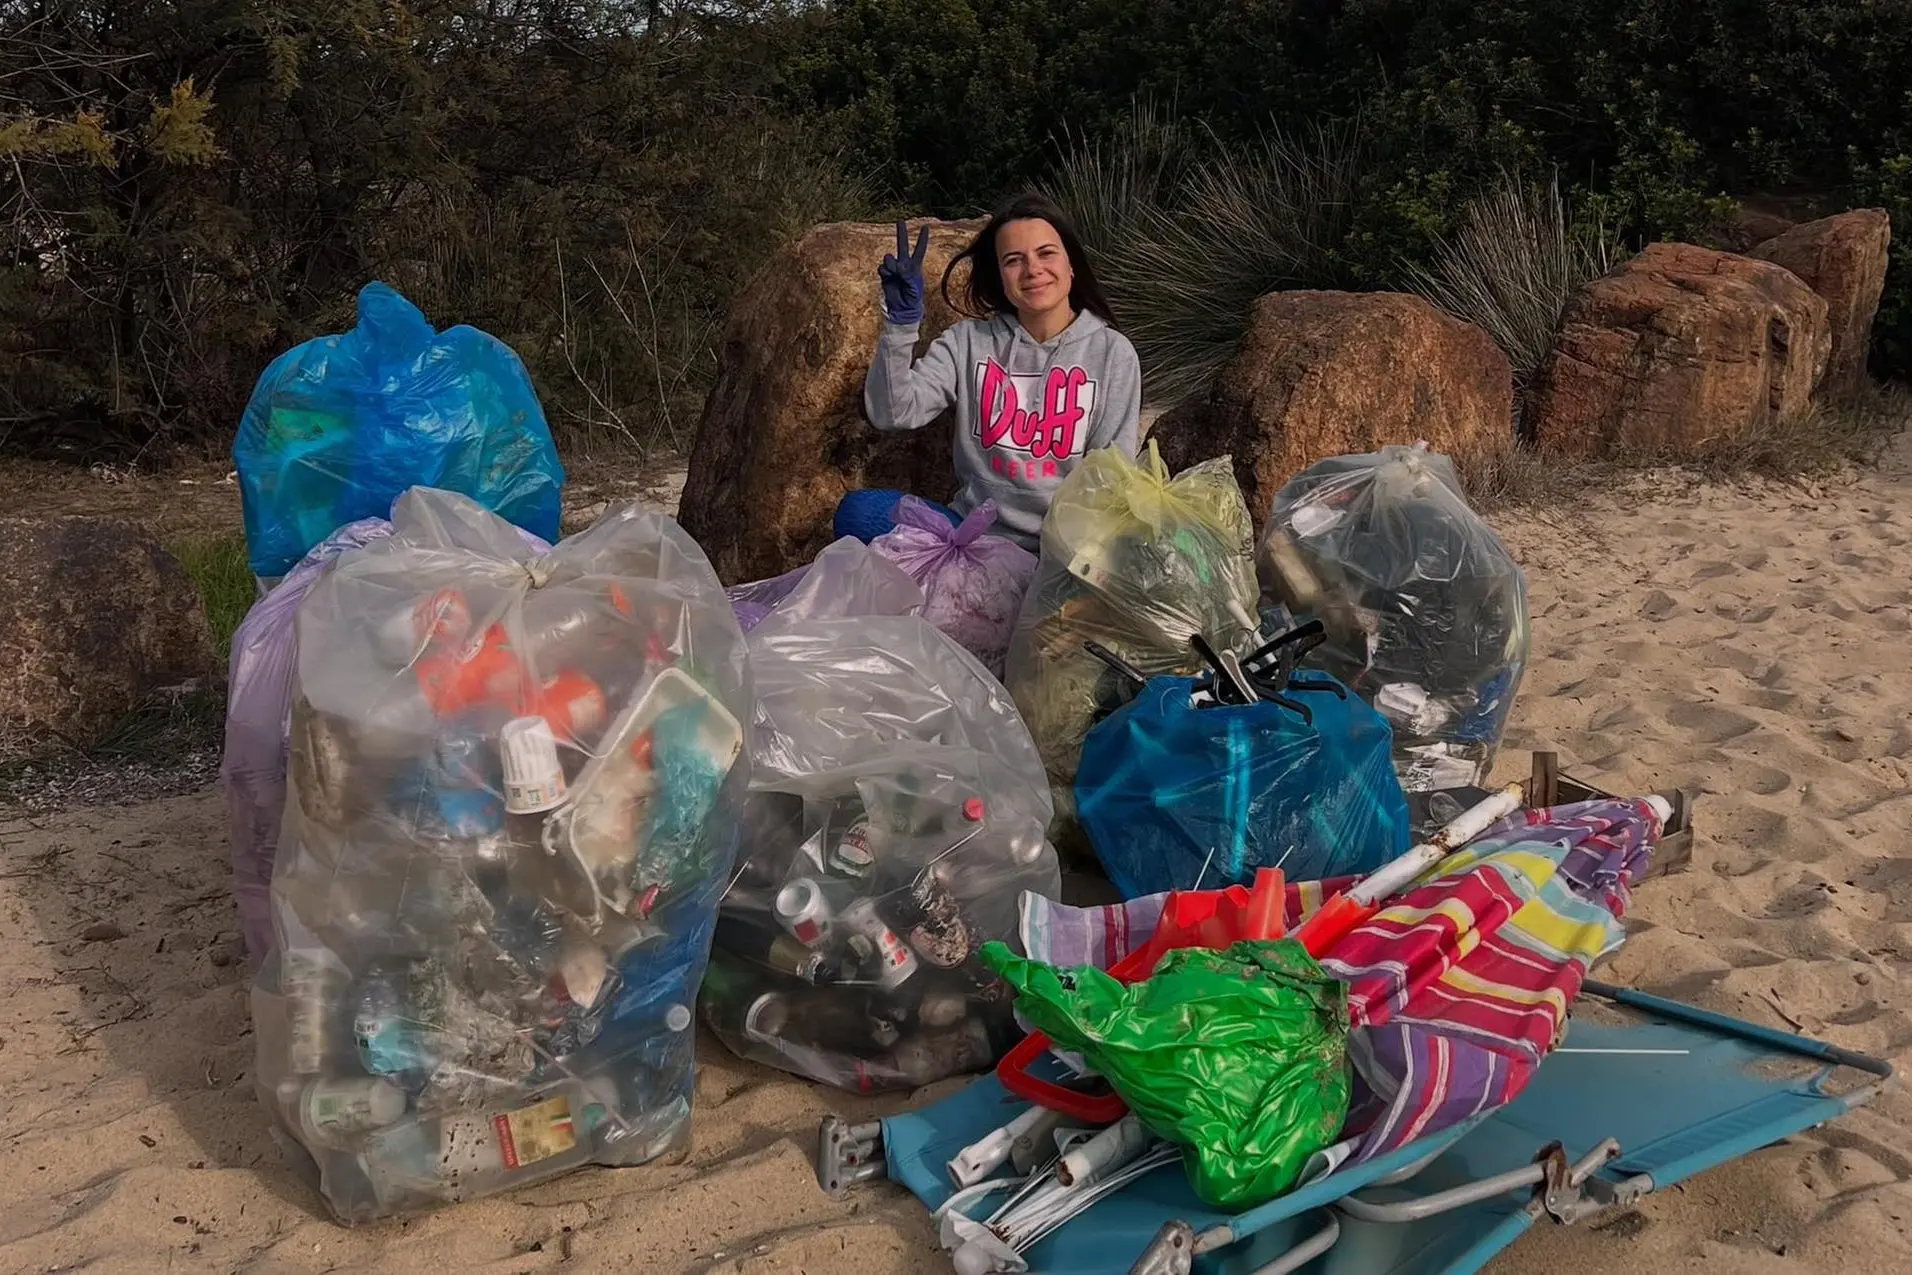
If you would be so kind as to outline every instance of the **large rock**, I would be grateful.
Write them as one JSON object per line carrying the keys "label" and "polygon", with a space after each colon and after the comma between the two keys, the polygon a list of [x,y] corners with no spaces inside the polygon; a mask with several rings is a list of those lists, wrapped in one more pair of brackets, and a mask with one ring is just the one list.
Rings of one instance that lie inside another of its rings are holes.
{"label": "large rock", "polygon": [[1207,402],[1164,415],[1154,428],[1165,461],[1175,470],[1218,455],[1229,454],[1257,525],[1268,515],[1275,493],[1294,474],[1325,457],[1376,450],[1384,445],[1425,440],[1434,449],[1463,460],[1506,450],[1513,442],[1513,399],[1509,361],[1484,331],[1446,315],[1418,297],[1403,294],[1287,291],[1261,297],[1236,357],[1219,373]]}
{"label": "large rock", "polygon": [[1884,287],[1891,236],[1890,218],[1884,210],[1867,208],[1798,225],[1759,245],[1748,255],[1785,267],[1827,302],[1833,346],[1821,392],[1848,393],[1863,383],[1873,321]]}
{"label": "large rock", "polygon": [[1807,408],[1827,365],[1832,344],[1826,302],[1789,271],[1769,263],[1685,244],[1656,242],[1612,273],[1585,286],[1569,303],[1552,358],[1543,372],[1535,399],[1535,429],[1541,448],[1560,455],[1675,459],[1694,456],[1718,440],[1740,437]]}
{"label": "large rock", "polygon": [[110,518],[64,517],[44,519],[0,518],[0,651],[0,750],[13,751],[95,743],[153,691],[211,675],[217,667],[199,591],[183,567],[161,548],[153,534],[134,523]]}
{"label": "large rock", "polygon": [[[946,417],[911,435],[878,435],[864,418],[860,393],[882,324],[876,267],[895,246],[895,226],[840,223],[817,227],[783,250],[746,290],[734,307],[722,345],[718,378],[707,400],[690,457],[679,519],[701,543],[726,583],[769,577],[810,561],[829,541],[834,510],[846,491],[861,487],[897,488],[944,501],[954,494],[952,422]],[[981,222],[933,223],[926,268],[929,302],[921,348],[957,318],[942,300],[940,282],[949,262],[973,238]]]}

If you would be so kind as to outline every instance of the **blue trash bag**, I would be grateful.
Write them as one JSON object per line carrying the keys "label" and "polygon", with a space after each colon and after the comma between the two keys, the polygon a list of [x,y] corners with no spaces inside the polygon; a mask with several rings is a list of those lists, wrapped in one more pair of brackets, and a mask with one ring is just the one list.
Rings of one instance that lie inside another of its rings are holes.
{"label": "blue trash bag", "polygon": [[1305,707],[1311,719],[1278,704],[1191,706],[1192,678],[1152,678],[1135,698],[1098,724],[1087,737],[1075,783],[1079,817],[1109,878],[1128,900],[1166,890],[1248,884],[1259,867],[1280,868],[1291,882],[1369,872],[1409,849],[1411,829],[1407,802],[1391,761],[1391,729],[1378,712],[1326,674],[1307,669],[1285,697]]}
{"label": "blue trash bag", "polygon": [[397,496],[416,485],[461,492],[524,530],[551,542],[558,538],[563,471],[540,404],[522,362],[505,343],[466,325],[435,332],[422,312],[386,284],[373,282],[359,292],[357,325],[348,332],[312,339],[278,356],[261,375],[245,410],[234,446],[252,571],[264,581],[281,576],[337,528],[362,517],[387,517]]}

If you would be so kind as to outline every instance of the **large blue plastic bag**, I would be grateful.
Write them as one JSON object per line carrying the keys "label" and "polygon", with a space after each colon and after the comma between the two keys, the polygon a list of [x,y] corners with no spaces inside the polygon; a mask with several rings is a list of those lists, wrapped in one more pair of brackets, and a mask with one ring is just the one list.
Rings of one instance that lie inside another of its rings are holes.
{"label": "large blue plastic bag", "polygon": [[1294,882],[1368,872],[1409,849],[1411,828],[1406,799],[1391,763],[1391,728],[1375,710],[1322,673],[1304,670],[1286,696],[1307,708],[1313,721],[1277,703],[1192,707],[1190,678],[1153,678],[1135,698],[1093,729],[1085,742],[1075,788],[1079,817],[1108,876],[1127,899],[1170,890],[1249,883],[1260,867],[1278,867]]}
{"label": "large blue plastic bag", "polygon": [[337,528],[359,518],[386,516],[398,496],[414,485],[456,491],[549,542],[557,539],[564,475],[541,407],[523,364],[505,343],[466,325],[435,332],[423,313],[387,285],[374,282],[359,292],[357,326],[344,333],[312,339],[282,354],[261,375],[243,416],[234,446],[252,571],[264,581],[281,576]]}

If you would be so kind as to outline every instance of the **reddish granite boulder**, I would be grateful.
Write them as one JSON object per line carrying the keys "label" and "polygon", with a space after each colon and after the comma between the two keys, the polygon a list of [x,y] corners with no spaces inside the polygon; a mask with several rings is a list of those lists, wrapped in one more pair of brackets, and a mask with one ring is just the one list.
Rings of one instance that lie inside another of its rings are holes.
{"label": "reddish granite boulder", "polygon": [[110,518],[69,516],[42,519],[0,518],[0,538],[7,546],[0,563],[0,697],[0,753],[30,753],[61,744],[83,746],[97,742],[153,692],[213,675],[218,668],[200,595],[187,571],[164,550],[151,532],[133,522]]}
{"label": "reddish granite boulder", "polygon": [[1257,526],[1266,517],[1276,492],[1291,476],[1323,458],[1425,440],[1433,449],[1463,461],[1510,448],[1513,438],[1513,398],[1509,361],[1484,331],[1446,315],[1419,297],[1404,294],[1286,291],[1260,298],[1238,353],[1217,377],[1208,400],[1166,414],[1152,432],[1173,471],[1220,455],[1230,455]]}
{"label": "reddish granite boulder", "polygon": [[[942,420],[912,434],[880,435],[865,421],[861,388],[882,326],[876,267],[895,244],[894,226],[839,223],[817,227],[783,250],[757,277],[734,305],[720,352],[720,368],[692,446],[679,516],[727,583],[767,578],[808,562],[829,542],[834,509],[848,490],[889,486],[945,501],[955,494],[951,424]],[[980,222],[932,223],[926,266],[928,302],[922,347],[958,318],[942,300],[940,282],[949,262],[976,235]]]}
{"label": "reddish granite boulder", "polygon": [[1781,266],[1796,275],[1827,302],[1832,341],[1830,363],[1820,392],[1834,394],[1849,393],[1863,382],[1873,322],[1884,287],[1891,236],[1890,216],[1880,208],[1853,211],[1796,226],[1754,248],[1749,256]]}
{"label": "reddish granite boulder", "polygon": [[1826,302],[1789,271],[1769,263],[1685,244],[1655,243],[1610,274],[1585,286],[1570,302],[1551,359],[1536,386],[1534,421],[1540,447],[1562,455],[1678,459],[1696,455],[1718,440],[1738,437],[1807,408],[1827,366],[1832,344]]}

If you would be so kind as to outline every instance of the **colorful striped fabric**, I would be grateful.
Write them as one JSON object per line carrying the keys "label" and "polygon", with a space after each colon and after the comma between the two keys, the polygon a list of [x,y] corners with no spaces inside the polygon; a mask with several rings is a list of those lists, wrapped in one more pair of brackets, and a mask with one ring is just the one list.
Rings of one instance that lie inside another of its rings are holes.
{"label": "colorful striped fabric", "polygon": [[1369,1158],[1513,1100],[1563,1033],[1568,1009],[1592,964],[1622,944],[1630,883],[1642,877],[1661,831],[1655,812],[1643,802],[1605,800],[1514,815],[1441,864],[1436,872],[1343,939],[1321,963],[1350,984],[1351,1058],[1367,1092],[1351,1111],[1349,1127],[1363,1138],[1355,1159]]}
{"label": "colorful striped fabric", "polygon": [[[1564,1030],[1566,1013],[1590,966],[1622,943],[1630,883],[1643,877],[1662,828],[1645,802],[1604,800],[1513,815],[1443,862],[1424,880],[1341,941],[1321,963],[1350,984],[1350,1055],[1360,1083],[1348,1130],[1362,1140],[1356,1159],[1374,1156],[1511,1101]],[[1029,956],[1054,964],[1108,967],[1151,937],[1166,895],[1156,895],[1105,908],[1077,909],[1025,895],[1021,931]],[[1291,928],[1344,882],[1291,885],[1285,911]]]}
{"label": "colorful striped fabric", "polygon": [[[1022,894],[1019,932],[1029,956],[1058,967],[1092,966],[1106,970],[1151,940],[1169,895],[1162,892],[1103,907],[1075,908],[1032,893]],[[1284,898],[1284,927],[1290,929],[1356,878],[1349,877],[1320,882],[1288,883]]]}

